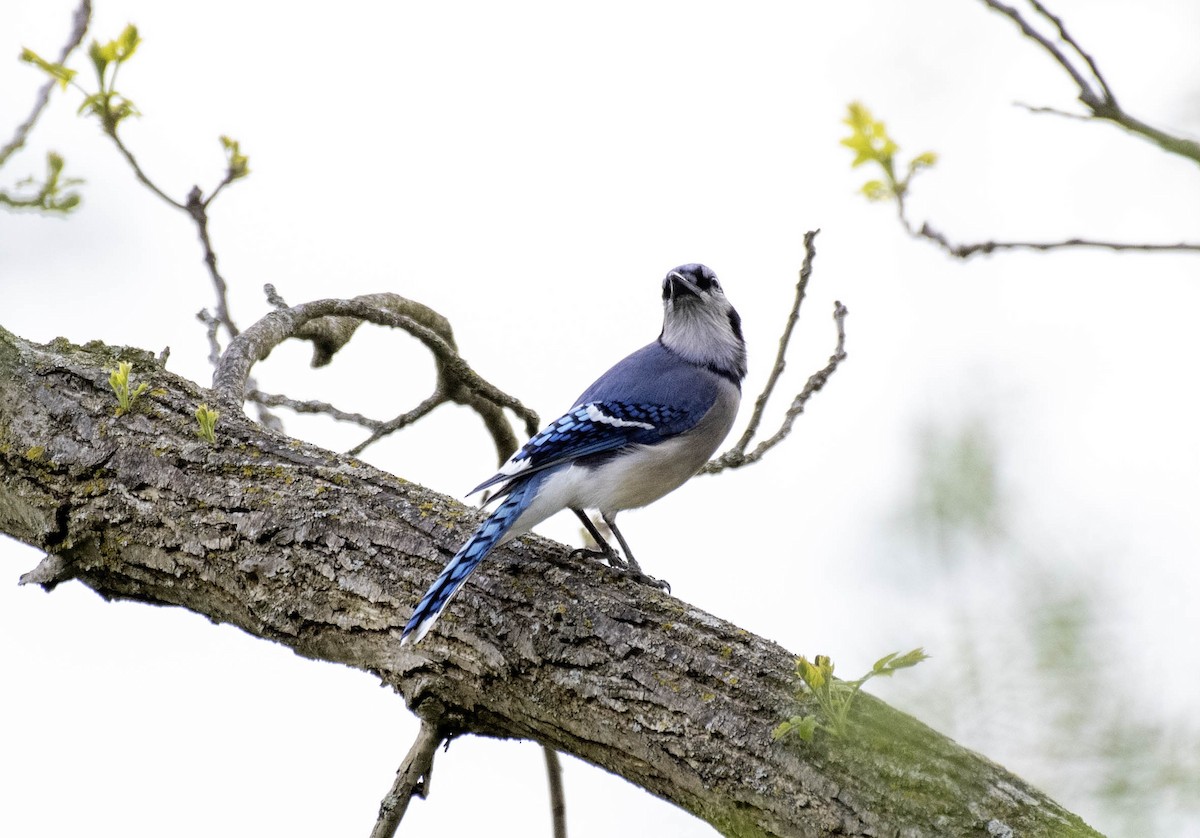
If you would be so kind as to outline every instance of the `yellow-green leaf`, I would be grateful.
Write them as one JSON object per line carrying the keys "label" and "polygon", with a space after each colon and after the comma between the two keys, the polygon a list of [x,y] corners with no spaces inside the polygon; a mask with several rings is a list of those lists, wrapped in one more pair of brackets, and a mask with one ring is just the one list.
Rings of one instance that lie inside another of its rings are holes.
{"label": "yellow-green leaf", "polygon": [[119,62],[123,62],[132,56],[141,41],[136,27],[132,24],[128,24],[114,43],[115,47],[115,59]]}
{"label": "yellow-green leaf", "polygon": [[27,48],[23,48],[19,57],[21,61],[34,64],[53,78],[58,81],[64,91],[76,73],[76,71],[67,68],[60,64],[49,62]]}
{"label": "yellow-green leaf", "polygon": [[105,71],[109,63],[112,59],[112,56],[106,54],[104,49],[97,41],[93,40],[89,48],[88,53],[96,70],[98,80],[102,85]]}

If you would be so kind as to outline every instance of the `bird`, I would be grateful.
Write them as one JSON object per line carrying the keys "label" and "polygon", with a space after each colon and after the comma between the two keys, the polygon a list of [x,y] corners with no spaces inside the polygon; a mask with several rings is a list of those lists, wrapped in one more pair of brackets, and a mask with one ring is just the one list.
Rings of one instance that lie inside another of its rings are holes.
{"label": "bird", "polygon": [[[402,632],[401,646],[419,643],[480,562],[497,546],[525,533],[555,513],[568,508],[578,516],[600,549],[574,551],[597,556],[641,582],[668,587],[643,573],[615,522],[617,512],[650,504],[682,485],[705,465],[731,429],[739,406],[747,359],[740,318],[710,267],[694,263],[672,268],[662,281],[663,327],[657,339],[615,364],[580,395],[570,410],[534,436],[493,475],[470,492],[468,496],[492,487],[501,502],[463,545],[422,597]],[[606,541],[584,510],[596,509],[621,546],[623,557]]]}

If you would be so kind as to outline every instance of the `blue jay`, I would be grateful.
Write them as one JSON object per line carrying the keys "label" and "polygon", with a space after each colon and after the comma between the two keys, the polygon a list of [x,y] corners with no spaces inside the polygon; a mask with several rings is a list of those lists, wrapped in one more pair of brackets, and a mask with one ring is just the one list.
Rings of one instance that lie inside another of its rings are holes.
{"label": "blue jay", "polygon": [[[614,521],[618,511],[645,506],[679,487],[705,464],[731,429],[740,402],[741,382],[746,372],[746,354],[739,315],[727,300],[713,271],[700,264],[687,264],[670,271],[661,284],[665,319],[658,339],[619,362],[582,393],[572,409],[529,440],[494,476],[480,484],[469,495],[494,486],[502,502],[458,551],[420,601],[403,631],[401,645],[418,642],[430,629],[453,596],[490,551],[565,508],[575,512],[601,549],[597,554],[641,581],[662,585],[642,572]],[[625,559],[621,559],[583,512],[595,508],[620,543]]]}

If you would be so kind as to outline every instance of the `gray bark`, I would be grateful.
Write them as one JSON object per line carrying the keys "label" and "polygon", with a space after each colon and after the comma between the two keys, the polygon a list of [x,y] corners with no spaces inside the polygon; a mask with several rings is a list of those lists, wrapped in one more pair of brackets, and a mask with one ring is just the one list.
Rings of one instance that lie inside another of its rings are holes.
{"label": "gray bark", "polygon": [[[307,657],[342,663],[376,674],[442,733],[528,738],[594,763],[701,817],[726,835],[1097,835],[1076,817],[1001,768],[865,694],[857,702],[850,736],[836,740],[819,732],[813,743],[771,741],[772,727],[795,711],[792,653],[650,587],[633,584],[594,562],[570,558],[568,548],[536,537],[521,538],[486,561],[422,644],[402,651],[398,634],[419,595],[480,518],[477,510],[361,463],[270,431],[240,415],[221,415],[215,445],[198,439],[194,411],[213,394],[166,371],[147,352],[101,345],[33,345],[0,329],[0,531],[47,552],[47,558],[24,580],[50,586],[74,578],[106,597],[180,606],[280,643]],[[134,361],[134,378],[152,385],[130,414],[118,417],[106,376],[119,359]]]}

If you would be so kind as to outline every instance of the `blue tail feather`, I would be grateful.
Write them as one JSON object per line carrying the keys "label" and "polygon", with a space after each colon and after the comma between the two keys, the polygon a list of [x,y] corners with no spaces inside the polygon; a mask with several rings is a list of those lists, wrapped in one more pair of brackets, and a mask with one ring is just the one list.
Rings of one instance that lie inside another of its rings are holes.
{"label": "blue tail feather", "polygon": [[401,644],[406,645],[418,643],[431,628],[451,599],[479,564],[503,538],[536,495],[545,474],[537,474],[511,491],[501,504],[478,528],[446,566],[419,602],[402,633]]}

